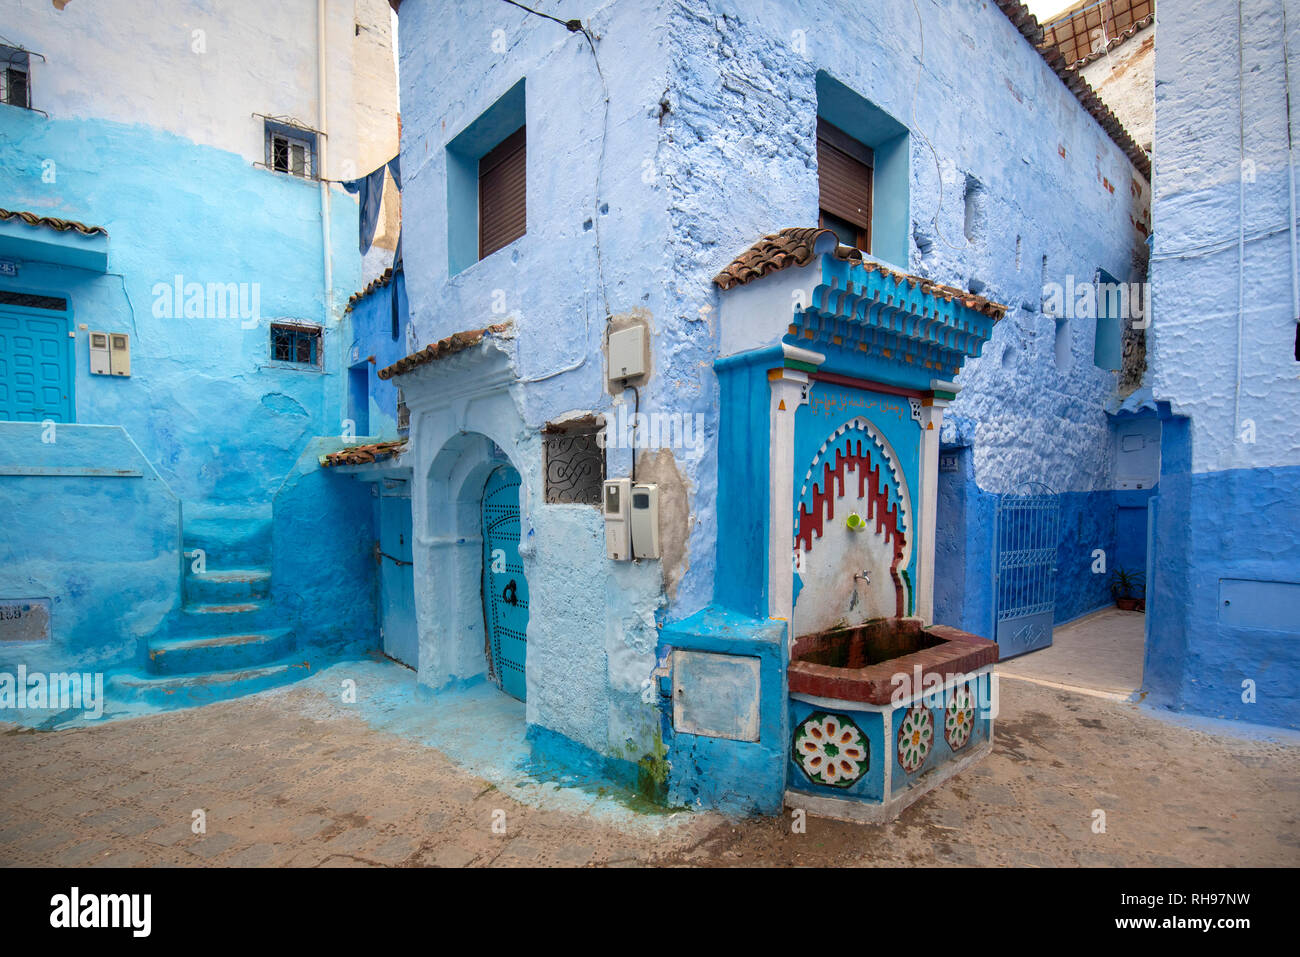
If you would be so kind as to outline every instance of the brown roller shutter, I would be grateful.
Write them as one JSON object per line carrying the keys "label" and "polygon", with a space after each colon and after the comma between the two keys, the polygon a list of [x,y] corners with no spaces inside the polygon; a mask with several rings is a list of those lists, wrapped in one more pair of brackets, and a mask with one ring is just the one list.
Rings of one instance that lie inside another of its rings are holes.
{"label": "brown roller shutter", "polygon": [[526,149],[525,128],[521,128],[480,159],[479,168],[480,228],[479,259],[483,258],[526,234]]}
{"label": "brown roller shutter", "polygon": [[869,240],[872,208],[872,179],[873,151],[819,118],[818,125],[818,151],[820,206],[822,210],[859,228]]}

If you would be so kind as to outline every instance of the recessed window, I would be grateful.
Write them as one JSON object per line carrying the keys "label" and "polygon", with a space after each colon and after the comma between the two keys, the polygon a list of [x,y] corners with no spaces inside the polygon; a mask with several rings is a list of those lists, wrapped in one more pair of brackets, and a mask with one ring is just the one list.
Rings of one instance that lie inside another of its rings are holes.
{"label": "recessed window", "polygon": [[521,79],[447,144],[447,214],[449,275],[454,275],[526,235],[526,122],[525,81]]}
{"label": "recessed window", "polygon": [[874,155],[872,150],[819,116],[817,143],[819,178],[820,225],[835,232],[842,244],[867,252],[871,251],[871,234]]}
{"label": "recessed window", "polygon": [[306,179],[316,179],[316,134],[312,131],[285,124],[267,120],[265,130],[266,167],[274,171]]}
{"label": "recessed window", "polygon": [[[909,202],[910,180],[910,134],[904,125],[841,82],[820,70],[816,76],[819,187],[819,223],[835,231],[840,241],[857,248],[876,259],[907,270],[913,236]],[[916,242],[923,256],[931,238],[921,235]]]}
{"label": "recessed window", "polygon": [[520,127],[478,162],[478,258],[482,259],[491,255],[503,246],[508,246],[527,231],[528,217],[525,185],[527,146],[524,127]]}
{"label": "recessed window", "polygon": [[30,109],[31,105],[30,74],[30,57],[29,52],[12,47],[0,45],[0,103]]}
{"label": "recessed window", "polygon": [[321,331],[318,327],[274,324],[270,327],[271,343],[271,357],[274,361],[316,366],[321,365]]}

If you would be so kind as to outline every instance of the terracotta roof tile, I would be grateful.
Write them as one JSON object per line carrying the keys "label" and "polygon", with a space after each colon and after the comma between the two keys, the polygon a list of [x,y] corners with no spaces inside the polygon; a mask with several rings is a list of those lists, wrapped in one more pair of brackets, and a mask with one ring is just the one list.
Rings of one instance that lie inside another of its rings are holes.
{"label": "terracotta roof tile", "polygon": [[[819,238],[836,236],[830,229],[794,227],[767,235],[737,257],[714,278],[713,283],[726,290],[793,265],[806,265],[812,258]],[[976,294],[922,277],[894,270],[875,261],[863,259],[860,251],[838,244],[833,252],[837,258],[856,263],[869,271],[876,271],[907,283],[911,286],[919,285],[922,291],[950,302],[955,300],[964,306],[995,319],[1002,319],[1007,307]]]}
{"label": "terracotta roof tile", "polygon": [[1096,52],[1087,54],[1077,60],[1072,64],[1073,68],[1077,69],[1108,55],[1123,43],[1155,22],[1155,16],[1153,12],[1151,15],[1136,21],[1116,36],[1109,39],[1104,47]]}
{"label": "terracotta roof tile", "polygon": [[74,221],[39,215],[35,213],[24,211],[11,211],[0,208],[0,220],[6,221],[15,219],[19,219],[31,226],[44,226],[60,231],[75,231],[87,236],[97,234],[108,235],[106,228],[99,226],[92,226]]}
{"label": "terracotta roof tile", "polygon": [[489,335],[502,335],[512,328],[511,322],[490,325],[481,329],[459,332],[431,344],[378,371],[379,378],[386,380],[395,376],[405,374],[418,367],[464,350],[476,345]]}
{"label": "terracotta roof tile", "polygon": [[1048,40],[1036,17],[1032,15],[1020,0],[996,0],[997,6],[1034,48],[1108,135],[1126,154],[1135,167],[1149,182],[1151,177],[1151,159],[1137,144],[1102,100],[1097,97],[1085,79],[1071,67],[1056,45]]}
{"label": "terracotta roof tile", "polygon": [[393,278],[393,271],[391,267],[386,269],[383,273],[368,284],[361,290],[355,293],[348,299],[345,311],[350,311],[357,302],[374,291],[390,284]]}
{"label": "terracotta roof tile", "polygon": [[367,464],[399,454],[406,449],[406,439],[353,446],[325,455],[322,459],[322,467],[333,467],[343,465]]}

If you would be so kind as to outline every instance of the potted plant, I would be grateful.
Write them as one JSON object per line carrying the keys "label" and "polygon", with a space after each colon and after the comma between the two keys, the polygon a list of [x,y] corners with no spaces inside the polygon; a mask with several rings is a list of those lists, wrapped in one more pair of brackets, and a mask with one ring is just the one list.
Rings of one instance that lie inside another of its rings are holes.
{"label": "potted plant", "polygon": [[1144,600],[1144,581],[1141,573],[1122,568],[1116,568],[1112,574],[1110,585],[1111,592],[1116,604],[1119,609],[1128,611],[1137,610]]}

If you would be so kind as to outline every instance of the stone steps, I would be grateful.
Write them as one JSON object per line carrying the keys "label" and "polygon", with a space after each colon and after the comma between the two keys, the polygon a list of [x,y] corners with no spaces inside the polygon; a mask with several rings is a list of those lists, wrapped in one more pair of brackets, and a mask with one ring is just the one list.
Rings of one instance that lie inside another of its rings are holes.
{"label": "stone steps", "polygon": [[282,661],[254,668],[244,668],[183,675],[138,675],[122,673],[111,676],[107,684],[114,697],[129,700],[137,700],[157,707],[183,707],[209,703],[253,693],[299,680],[310,675],[313,667],[306,661]]}
{"label": "stone steps", "polygon": [[269,597],[271,573],[269,568],[254,568],[193,573],[187,563],[186,569],[184,597],[186,604],[233,604]]}
{"label": "stone steps", "polygon": [[158,675],[198,675],[266,665],[288,655],[294,648],[293,634],[288,627],[257,632],[200,635],[174,638],[151,642],[149,652],[151,673]]}

